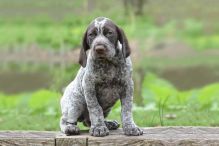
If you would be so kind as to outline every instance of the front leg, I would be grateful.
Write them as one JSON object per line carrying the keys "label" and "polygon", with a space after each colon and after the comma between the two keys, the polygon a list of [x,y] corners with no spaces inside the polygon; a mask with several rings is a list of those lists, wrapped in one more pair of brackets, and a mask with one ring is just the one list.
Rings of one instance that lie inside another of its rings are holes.
{"label": "front leg", "polygon": [[136,125],[133,120],[132,111],[133,94],[133,90],[134,86],[132,79],[130,79],[126,84],[126,88],[124,93],[125,93],[121,99],[121,116],[123,128],[125,135],[134,136],[142,135],[143,133],[143,131],[139,128]]}
{"label": "front leg", "polygon": [[93,79],[92,81],[92,77],[89,77],[87,81],[86,78],[83,83],[84,92],[88,110],[89,111],[89,115],[91,123],[90,134],[93,136],[101,137],[104,136],[109,135],[109,131],[105,124],[104,120],[103,111],[97,100],[96,96],[95,87],[95,83]]}

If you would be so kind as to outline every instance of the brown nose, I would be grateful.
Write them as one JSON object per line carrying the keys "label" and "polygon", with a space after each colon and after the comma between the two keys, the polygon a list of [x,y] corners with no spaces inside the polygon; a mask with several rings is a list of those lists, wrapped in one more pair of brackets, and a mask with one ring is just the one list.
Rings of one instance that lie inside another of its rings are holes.
{"label": "brown nose", "polygon": [[98,45],[95,47],[95,51],[99,54],[103,54],[105,51],[105,49],[104,45]]}

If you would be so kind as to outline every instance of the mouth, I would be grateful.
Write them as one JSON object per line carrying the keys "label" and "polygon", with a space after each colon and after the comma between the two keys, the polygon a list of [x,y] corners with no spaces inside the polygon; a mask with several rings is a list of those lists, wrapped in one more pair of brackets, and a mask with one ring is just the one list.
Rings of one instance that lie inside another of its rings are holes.
{"label": "mouth", "polygon": [[96,56],[97,60],[106,60],[106,57],[102,55],[98,55]]}

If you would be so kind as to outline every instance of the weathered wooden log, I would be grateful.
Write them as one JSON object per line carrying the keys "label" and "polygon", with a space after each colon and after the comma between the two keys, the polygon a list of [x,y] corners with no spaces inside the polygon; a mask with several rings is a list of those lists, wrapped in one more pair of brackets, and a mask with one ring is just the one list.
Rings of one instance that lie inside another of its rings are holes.
{"label": "weathered wooden log", "polygon": [[57,133],[58,132],[36,131],[0,131],[0,146],[36,146],[54,146],[55,144],[55,137]]}
{"label": "weathered wooden log", "polygon": [[144,128],[144,135],[140,136],[125,136],[121,129],[110,131],[110,135],[105,137],[93,137],[88,134],[88,131],[82,131],[80,135],[72,136],[66,136],[59,132],[37,131],[0,131],[0,146],[14,146],[12,145],[21,146],[26,146],[24,145],[33,146],[97,146],[115,146],[113,145],[120,146],[127,145],[136,146],[140,145],[151,146],[207,146],[219,146],[219,127],[157,127],[155,128]]}

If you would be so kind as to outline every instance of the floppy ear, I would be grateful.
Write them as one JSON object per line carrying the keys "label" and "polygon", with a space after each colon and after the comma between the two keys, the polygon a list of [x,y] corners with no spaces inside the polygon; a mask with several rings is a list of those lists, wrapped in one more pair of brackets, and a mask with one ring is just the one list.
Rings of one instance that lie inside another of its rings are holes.
{"label": "floppy ear", "polygon": [[122,52],[124,57],[126,58],[131,54],[131,50],[126,36],[124,32],[121,28],[117,27],[118,39],[122,45]]}
{"label": "floppy ear", "polygon": [[86,52],[89,48],[89,46],[87,42],[87,30],[84,34],[82,42],[82,46],[80,52],[79,60],[79,64],[83,67],[86,67],[87,61],[87,56]]}

